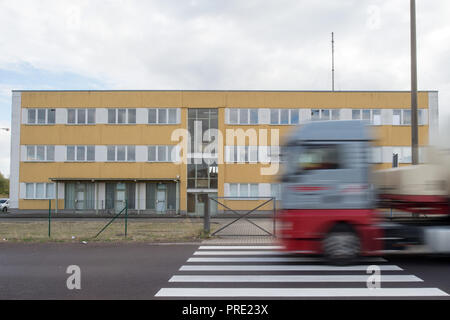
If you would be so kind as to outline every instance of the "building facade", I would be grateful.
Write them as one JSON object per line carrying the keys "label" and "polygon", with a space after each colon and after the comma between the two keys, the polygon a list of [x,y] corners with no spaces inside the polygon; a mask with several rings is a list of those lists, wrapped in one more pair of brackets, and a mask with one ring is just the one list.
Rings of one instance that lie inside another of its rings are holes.
{"label": "building facade", "polygon": [[[279,148],[285,134],[295,126],[307,121],[322,121],[360,119],[371,123],[376,137],[370,157],[376,168],[391,168],[393,154],[398,154],[400,165],[411,163],[410,92],[355,91],[351,92],[307,91],[12,91],[12,122],[10,188],[10,211],[48,210],[49,199],[53,208],[59,212],[119,212],[126,205],[131,212],[158,214],[183,214],[202,215],[209,196],[242,198],[226,201],[235,208],[242,210],[253,208],[258,197],[280,196],[277,178],[280,163]],[[423,91],[418,93],[419,123],[419,144],[422,149],[434,140],[438,126],[438,93],[434,91]],[[222,210],[213,201],[209,203],[212,214]]]}

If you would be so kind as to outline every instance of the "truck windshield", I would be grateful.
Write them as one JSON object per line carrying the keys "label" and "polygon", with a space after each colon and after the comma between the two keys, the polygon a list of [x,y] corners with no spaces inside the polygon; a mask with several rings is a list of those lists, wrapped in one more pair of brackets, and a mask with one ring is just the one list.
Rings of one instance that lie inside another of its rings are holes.
{"label": "truck windshield", "polygon": [[297,159],[297,173],[301,173],[303,171],[318,170],[337,169],[339,168],[338,145],[304,145]]}

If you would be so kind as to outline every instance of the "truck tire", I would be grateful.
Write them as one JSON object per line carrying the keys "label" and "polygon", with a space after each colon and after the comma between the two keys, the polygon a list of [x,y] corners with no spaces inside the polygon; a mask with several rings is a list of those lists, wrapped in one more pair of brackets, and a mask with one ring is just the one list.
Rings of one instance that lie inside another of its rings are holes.
{"label": "truck tire", "polygon": [[346,224],[339,224],[332,228],[323,240],[323,251],[326,259],[329,263],[337,265],[346,265],[354,263],[357,261],[360,254],[360,240],[353,228]]}

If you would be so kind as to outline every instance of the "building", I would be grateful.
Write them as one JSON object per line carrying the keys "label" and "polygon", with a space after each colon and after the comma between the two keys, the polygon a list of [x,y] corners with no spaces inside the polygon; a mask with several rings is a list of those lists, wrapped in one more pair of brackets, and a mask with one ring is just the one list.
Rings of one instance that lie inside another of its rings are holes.
{"label": "building", "polygon": [[[391,167],[393,154],[398,153],[401,166],[411,162],[410,92],[360,91],[347,92],[313,91],[12,91],[12,127],[10,188],[11,210],[48,210],[49,200],[57,211],[81,212],[120,211],[126,202],[130,211],[140,213],[169,214],[203,214],[206,196],[265,197],[280,194],[276,176],[279,160],[279,144],[283,137],[294,125],[311,120],[338,120],[361,119],[370,121],[378,138],[374,143],[371,158],[377,168]],[[418,93],[419,119],[419,145],[424,148],[435,137],[438,124],[438,93],[434,91],[423,91]],[[253,208],[255,200],[226,200],[239,210]],[[210,206],[213,214],[220,210],[213,202]]]}

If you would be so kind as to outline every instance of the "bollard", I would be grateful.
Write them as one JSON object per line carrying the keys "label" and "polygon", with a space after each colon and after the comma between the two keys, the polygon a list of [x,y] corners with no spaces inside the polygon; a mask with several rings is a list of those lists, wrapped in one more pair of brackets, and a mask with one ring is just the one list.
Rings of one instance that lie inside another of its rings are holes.
{"label": "bollard", "polygon": [[51,235],[51,200],[49,200],[49,204],[48,219],[48,236],[50,239]]}
{"label": "bollard", "polygon": [[204,211],[204,231],[205,235],[209,235],[210,233],[210,222],[209,197],[208,195],[204,195],[206,196],[206,199]]}

